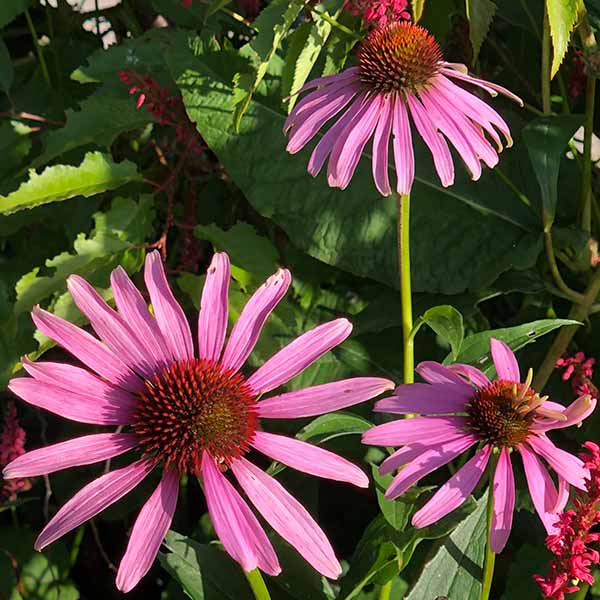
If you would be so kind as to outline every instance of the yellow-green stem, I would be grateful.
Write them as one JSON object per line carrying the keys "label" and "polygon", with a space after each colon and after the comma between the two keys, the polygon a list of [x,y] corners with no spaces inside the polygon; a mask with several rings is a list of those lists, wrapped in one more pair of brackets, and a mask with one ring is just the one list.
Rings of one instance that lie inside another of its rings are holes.
{"label": "yellow-green stem", "polygon": [[549,115],[551,112],[550,85],[550,34],[549,21],[546,8],[544,10],[544,16],[542,40],[541,82],[542,107],[544,115]]}
{"label": "yellow-green stem", "polygon": [[378,600],[390,600],[391,596],[392,586],[392,580],[381,586],[379,592]]}
{"label": "yellow-green stem", "polygon": [[591,235],[592,191],[591,187],[592,171],[591,153],[594,113],[595,97],[596,79],[592,75],[588,75],[586,86],[586,93],[584,137],[583,168],[582,179],[581,202],[581,229]]}
{"label": "yellow-green stem", "polygon": [[50,78],[43,50],[40,45],[36,30],[30,14],[28,9],[25,9],[24,13],[26,18],[27,23],[39,61],[41,71],[46,82],[49,86],[51,85]]}
{"label": "yellow-green stem", "polygon": [[244,572],[244,573],[253,593],[256,600],[271,600],[269,592],[265,584],[261,573],[258,568],[257,568],[249,572]]}
{"label": "yellow-green stem", "polygon": [[403,341],[403,383],[414,383],[414,340],[411,334],[413,327],[410,255],[410,195],[398,195],[398,222],[397,227],[398,261],[400,277],[401,308]]}
{"label": "yellow-green stem", "polygon": [[489,469],[489,483],[487,505],[487,532],[485,556],[482,586],[480,600],[488,600],[490,593],[493,579],[495,562],[495,555],[491,550],[491,527],[492,523],[494,502],[493,489],[493,481],[497,460],[495,456],[492,456]]}

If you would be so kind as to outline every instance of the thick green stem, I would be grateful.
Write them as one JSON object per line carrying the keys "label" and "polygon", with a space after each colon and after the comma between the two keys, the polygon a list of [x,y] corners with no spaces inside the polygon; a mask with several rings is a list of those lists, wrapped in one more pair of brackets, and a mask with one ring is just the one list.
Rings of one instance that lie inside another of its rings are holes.
{"label": "thick green stem", "polygon": [[592,191],[591,187],[592,173],[591,151],[592,143],[596,81],[595,77],[588,75],[586,86],[586,94],[584,136],[583,169],[582,178],[581,201],[581,229],[591,235]]}
{"label": "thick green stem", "polygon": [[413,327],[410,255],[410,195],[398,195],[398,222],[397,227],[398,259],[400,278],[401,306],[403,341],[403,383],[414,383],[414,339],[411,335]]}
{"label": "thick green stem", "polygon": [[253,593],[256,600],[271,600],[269,592],[265,584],[261,573],[258,568],[257,568],[249,572],[244,572],[244,573]]}
{"label": "thick green stem", "polygon": [[541,82],[542,107],[544,115],[549,115],[551,112],[550,85],[550,34],[549,21],[546,9],[544,9],[544,16],[542,40]]}
{"label": "thick green stem", "polygon": [[46,82],[49,86],[51,85],[50,78],[43,50],[40,45],[37,33],[35,27],[28,9],[25,9],[25,12],[24,12],[29,30],[32,37],[33,42],[39,62],[41,71]]}
{"label": "thick green stem", "polygon": [[390,581],[385,584],[381,586],[379,591],[378,600],[390,600],[391,596],[392,586],[392,581]]}
{"label": "thick green stem", "polygon": [[482,586],[480,600],[488,600],[490,593],[493,579],[495,562],[495,553],[491,551],[491,530],[494,504],[493,485],[493,481],[495,470],[497,463],[497,457],[493,455],[490,462],[489,471],[489,483],[487,505],[487,534],[485,556]]}

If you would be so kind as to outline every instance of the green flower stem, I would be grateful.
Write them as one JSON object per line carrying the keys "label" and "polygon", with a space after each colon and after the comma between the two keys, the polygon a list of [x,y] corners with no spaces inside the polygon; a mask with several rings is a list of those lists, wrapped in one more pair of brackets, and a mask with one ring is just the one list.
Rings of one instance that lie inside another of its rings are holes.
{"label": "green flower stem", "polygon": [[583,158],[582,188],[581,193],[581,228],[589,235],[591,234],[592,192],[591,186],[592,172],[591,152],[594,114],[596,78],[588,74],[586,86],[585,103],[584,147]]}
{"label": "green flower stem", "polygon": [[414,338],[411,334],[413,327],[411,282],[410,255],[410,195],[398,195],[398,222],[397,227],[398,261],[400,277],[401,306],[403,341],[403,383],[414,383]]}
{"label": "green flower stem", "polygon": [[269,592],[264,582],[264,580],[258,568],[248,572],[243,571],[255,597],[255,600],[271,600]]}
{"label": "green flower stem", "polygon": [[545,7],[544,9],[544,15],[542,41],[541,81],[542,109],[544,114],[548,116],[551,112],[550,85],[550,32],[548,15]]}
{"label": "green flower stem", "polygon": [[493,514],[494,503],[493,488],[493,480],[498,460],[498,455],[492,455],[489,468],[489,482],[487,508],[487,534],[485,556],[483,576],[482,586],[480,600],[488,600],[489,598],[493,579],[495,562],[495,554],[491,550],[491,529]]}
{"label": "green flower stem", "polygon": [[380,587],[378,599],[379,600],[390,600],[391,596],[392,586],[392,582],[391,580],[381,586]]}
{"label": "green flower stem", "polygon": [[51,85],[50,78],[43,50],[40,45],[37,33],[29,11],[27,8],[24,12],[27,22],[28,28],[32,37],[33,42],[39,62],[41,71],[46,82],[49,86]]}

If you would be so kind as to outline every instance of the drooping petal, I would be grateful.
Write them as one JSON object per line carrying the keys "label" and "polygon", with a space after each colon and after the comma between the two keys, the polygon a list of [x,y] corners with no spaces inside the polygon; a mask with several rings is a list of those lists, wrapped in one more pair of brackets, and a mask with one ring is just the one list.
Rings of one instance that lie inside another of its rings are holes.
{"label": "drooping petal", "polygon": [[495,368],[499,379],[515,382],[520,382],[520,372],[518,363],[514,354],[507,344],[492,337],[490,341],[491,352]]}
{"label": "drooping petal", "polygon": [[433,361],[423,361],[417,365],[416,372],[426,381],[431,384],[444,383],[449,383],[456,384],[472,392],[472,388],[463,378],[448,367]]}
{"label": "drooping petal", "polygon": [[30,451],[18,457],[6,466],[3,471],[3,476],[7,479],[11,478],[32,477],[48,474],[71,467],[86,465],[113,458],[135,447],[138,443],[137,435],[129,433],[99,433],[76,438]]}
{"label": "drooping petal", "polygon": [[485,387],[491,383],[488,377],[480,370],[468,364],[456,363],[448,365],[448,369],[462,376],[470,383],[479,388]]}
{"label": "drooping petal", "polygon": [[271,527],[303,556],[319,573],[336,580],[342,571],[332,547],[324,533],[305,508],[283,488],[281,484],[251,463],[242,458],[232,463],[231,468],[244,491],[254,505]]}
{"label": "drooping petal", "polygon": [[296,418],[320,415],[342,409],[365,401],[377,396],[387,390],[394,389],[395,385],[392,381],[383,378],[358,377],[310,387],[268,398],[258,402],[257,407],[259,416],[265,418]]}
{"label": "drooping petal", "polygon": [[247,382],[257,395],[270,391],[287,382],[301,372],[327,352],[344,341],[350,334],[352,330],[352,325],[347,319],[341,318],[318,326],[300,336],[282,349],[273,356],[248,378]]}
{"label": "drooping petal", "polygon": [[570,491],[570,487],[568,483],[565,479],[558,475],[558,492],[556,504],[552,508],[550,512],[557,513],[557,514],[562,512],[568,503]]}
{"label": "drooping petal", "polygon": [[521,106],[523,106],[523,100],[505,88],[494,83],[476,78],[463,72],[448,68],[442,68],[440,72],[446,76],[467,82],[477,86],[489,93],[490,95],[495,96],[500,93],[516,102]]}
{"label": "drooping petal", "polygon": [[391,135],[393,119],[393,102],[384,98],[381,107],[379,117],[375,131],[373,141],[372,171],[375,184],[379,192],[384,196],[388,196],[392,193],[389,178],[389,166],[388,162],[390,135]]}
{"label": "drooping petal", "polygon": [[222,363],[223,368],[238,371],[243,365],[253,350],[259,338],[262,329],[268,317],[285,295],[291,283],[291,273],[286,269],[280,269],[259,287],[246,304],[232,330],[223,356]]}
{"label": "drooping petal", "polygon": [[133,527],[126,551],[120,563],[116,579],[116,587],[125,594],[135,587],[140,580],[150,569],[158,553],[161,544],[171,524],[177,503],[179,483],[179,474],[174,470],[165,470],[160,482],[149,499],[144,505],[137,518]]}
{"label": "drooping petal", "polygon": [[130,423],[137,403],[134,398],[130,397],[126,401],[120,389],[115,392],[108,386],[105,394],[94,395],[72,391],[44,382],[31,378],[13,378],[9,384],[9,389],[18,396],[30,404],[43,408],[70,420],[86,423],[104,425],[125,425]]}
{"label": "drooping petal", "polygon": [[394,478],[392,482],[386,491],[385,497],[392,500],[400,496],[413,485],[428,474],[446,464],[475,444],[479,441],[475,436],[469,435],[464,436],[447,442],[440,442],[439,446],[426,451],[407,465]]}
{"label": "drooping petal", "polygon": [[437,521],[454,510],[464,502],[469,496],[481,478],[489,460],[492,448],[489,444],[480,450],[444,484],[437,491],[429,501],[418,511],[414,515],[412,519],[413,526],[417,528],[425,527]]}
{"label": "drooping petal", "polygon": [[71,275],[67,281],[69,291],[80,311],[87,317],[98,336],[116,356],[120,358],[129,368],[147,378],[151,378],[159,366],[152,355],[146,352],[144,346],[138,344],[127,322],[111,308],[107,304],[97,291],[84,279],[77,275]]}
{"label": "drooping petal", "polygon": [[498,554],[503,550],[508,540],[512,526],[513,516],[515,501],[515,484],[510,454],[508,448],[502,448],[494,475],[493,484],[493,511],[490,536],[490,545],[492,552]]}
{"label": "drooping petal", "polygon": [[[379,467],[379,472],[382,476],[390,473],[402,466],[411,462],[423,454],[427,451],[432,449],[432,446],[415,444],[411,446],[405,446],[397,450],[384,460]],[[435,444],[436,447],[439,444]]]}
{"label": "drooping petal", "polygon": [[119,313],[129,325],[139,343],[145,347],[147,352],[151,353],[159,367],[163,368],[172,362],[173,357],[162,335],[155,318],[149,313],[148,306],[141,293],[133,283],[123,268],[119,265],[111,274],[111,284],[117,309]]}
{"label": "drooping petal", "polygon": [[584,463],[577,457],[557,447],[545,436],[530,435],[526,440],[533,450],[543,457],[554,470],[558,474],[568,482],[575,487],[582,490],[586,490],[586,481],[590,476],[589,470],[584,467]]}
{"label": "drooping petal", "polygon": [[437,416],[435,417],[418,417],[411,419],[401,419],[376,426],[365,432],[362,437],[362,442],[369,445],[390,446],[398,446],[406,444],[417,444],[422,442],[431,443],[442,441],[449,436],[465,433],[465,417],[451,416]]}
{"label": "drooping petal", "polygon": [[38,537],[34,546],[36,550],[40,550],[60,537],[90,519],[121,498],[135,487],[148,475],[155,465],[155,460],[144,458],[123,468],[112,471],[98,478],[87,485],[78,492],[65,504],[61,508],[45,527]]}
{"label": "drooping petal", "polygon": [[242,498],[232,485],[219,470],[213,458],[204,451],[202,459],[202,472],[205,495],[212,524],[225,549],[242,567],[247,573],[258,567],[264,572],[274,576],[281,571],[277,557],[270,542],[258,521]]}
{"label": "drooping petal", "polygon": [[414,153],[411,133],[407,110],[404,101],[399,95],[394,96],[393,131],[393,141],[394,159],[397,178],[397,193],[402,195],[410,193],[414,179]]}
{"label": "drooping petal", "polygon": [[146,258],[144,276],[145,281],[151,300],[154,313],[161,333],[170,350],[171,354],[179,361],[188,361],[194,358],[194,351],[190,327],[182,308],[176,300],[169,286],[160,254],[156,251],[151,251]]}
{"label": "drooping petal", "polygon": [[275,460],[302,472],[324,478],[351,483],[359,487],[368,487],[369,482],[368,478],[362,470],[352,463],[332,452],[300,440],[262,431],[256,431],[251,446]]}
{"label": "drooping petal", "polygon": [[216,253],[207,269],[206,278],[202,292],[198,322],[198,357],[209,360],[218,361],[221,355],[227,329],[228,315],[228,296],[230,276],[230,262],[227,253]]}
{"label": "drooping petal", "polygon": [[547,471],[543,466],[535,454],[529,448],[526,444],[522,444],[519,448],[523,463],[528,486],[534,506],[546,530],[549,535],[555,532],[556,528],[557,517],[553,512],[558,500],[558,493],[554,484]]}
{"label": "drooping petal", "polygon": [[417,97],[410,94],[408,97],[408,104],[417,130],[431,152],[436,170],[443,186],[447,187],[453,184],[454,180],[454,166],[451,154],[447,143],[443,136],[439,134],[435,125],[431,120],[421,102]]}
{"label": "drooping petal", "polygon": [[332,84],[344,80],[351,80],[356,78],[359,73],[359,67],[351,67],[346,69],[345,69],[339,73],[325,76],[311,80],[304,85],[298,92],[301,93],[313,88]]}
{"label": "drooping petal", "polygon": [[142,381],[112,352],[104,345],[90,334],[69,322],[46,311],[36,306],[32,312],[32,318],[37,328],[45,335],[53,340],[91,369],[115,384],[129,391],[139,391],[143,386]]}
{"label": "drooping petal", "polygon": [[432,384],[421,384],[417,383],[399,385],[392,396],[378,401],[374,408],[374,412],[386,412],[394,414],[412,414],[417,413],[426,415],[464,412],[466,404],[472,399],[474,390],[470,390],[452,383]]}
{"label": "drooping petal", "polygon": [[556,429],[564,428],[577,425],[587,418],[596,409],[597,400],[589,395],[585,395],[578,398],[567,407],[547,401],[542,404],[542,407],[561,412],[566,419],[564,420],[551,419],[547,418],[535,421],[531,426],[531,430],[540,433]]}

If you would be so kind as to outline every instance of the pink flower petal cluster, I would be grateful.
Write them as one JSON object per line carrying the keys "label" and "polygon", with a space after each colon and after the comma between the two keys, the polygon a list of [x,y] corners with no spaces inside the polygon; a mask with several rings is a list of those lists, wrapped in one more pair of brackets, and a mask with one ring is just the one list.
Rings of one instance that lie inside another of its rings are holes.
{"label": "pink flower petal cluster", "polygon": [[[25,453],[25,447],[26,433],[19,423],[15,404],[12,400],[7,403],[7,408],[2,433],[0,437],[0,468],[3,468],[15,459]],[[26,491],[32,487],[29,480],[25,478],[10,481],[2,480],[0,483],[0,503],[9,500],[15,500],[18,493]]]}
{"label": "pink flower petal cluster", "polygon": [[407,10],[408,4],[408,0],[348,0],[344,7],[349,13],[355,16],[361,16],[367,26],[375,26],[382,27],[392,22],[411,19],[410,14]]}
{"label": "pink flower petal cluster", "polygon": [[564,369],[562,376],[563,381],[571,380],[571,385],[574,392],[577,396],[588,394],[597,397],[597,390],[592,381],[595,362],[595,358],[587,358],[583,352],[578,352],[570,357],[568,356],[559,358],[556,362],[556,366]]}
{"label": "pink flower petal cluster", "polygon": [[[413,527],[422,528],[434,523],[458,507],[469,497],[485,471],[493,451],[499,451],[499,457],[493,480],[494,507],[490,540],[492,551],[498,553],[503,550],[510,534],[515,502],[515,485],[512,463],[515,453],[520,454],[533,504],[548,533],[556,533],[558,516],[568,500],[569,485],[584,491],[589,470],[580,459],[555,446],[547,436],[549,431],[578,424],[592,412],[596,404],[596,398],[583,396],[566,407],[538,396],[530,387],[531,373],[523,384],[516,358],[506,343],[491,338],[491,353],[498,378],[492,381],[481,371],[469,365],[459,364],[444,366],[435,362],[423,362],[415,369],[427,383],[400,385],[391,397],[378,401],[374,410],[395,414],[422,414],[416,418],[396,420],[375,427],[363,434],[363,443],[381,446],[403,446],[385,460],[380,467],[381,474],[388,474],[403,466],[386,491],[387,499],[397,498],[424,477],[474,447],[476,452],[433,496],[412,518]],[[558,474],[558,488],[543,463],[547,464]]]}
{"label": "pink flower petal cluster", "polygon": [[368,487],[368,477],[356,465],[320,447],[257,427],[265,420],[315,416],[362,402],[394,387],[387,379],[358,377],[268,396],[351,335],[352,325],[343,317],[316,327],[286,345],[246,379],[240,371],[253,350],[266,320],[284,296],[292,282],[290,272],[281,268],[251,296],[227,338],[230,262],[226,253],[215,254],[207,273],[201,297],[196,343],[186,317],[168,285],[160,255],[154,251],[146,257],[144,276],[153,311],[121,267],[110,275],[116,310],[110,307],[90,284],[77,275],[69,277],[68,288],[77,306],[87,318],[98,337],[36,306],[32,317],[38,329],[77,358],[84,367],[54,362],[23,362],[30,376],[13,379],[8,387],[26,402],[71,420],[96,425],[127,428],[122,432],[94,433],[28,452],[12,461],[3,471],[6,478],[30,477],[103,461],[127,453],[138,454],[129,465],[111,470],[83,487],[57,512],[38,537],[35,546],[38,551],[91,518],[130,492],[155,469],[162,473],[160,481],[138,515],[117,573],[117,588],[129,592],[151,567],[176,510],[180,476],[185,471],[201,480],[212,524],[226,551],[247,571],[257,568],[276,576],[281,569],[271,542],[245,500],[227,475],[231,474],[262,517],[320,573],[336,579],[342,571],[329,540],[309,513],[278,481],[248,461],[246,454],[250,448],[294,469],[320,477]]}
{"label": "pink flower petal cluster", "polygon": [[556,532],[547,537],[546,544],[555,557],[551,562],[548,576],[535,575],[534,578],[545,598],[552,600],[564,600],[566,594],[571,594],[579,590],[579,580],[593,585],[594,581],[591,571],[591,566],[600,563],[600,554],[596,548],[590,546],[600,541],[600,534],[591,530],[600,523],[600,448],[594,442],[586,442],[580,456],[590,474],[584,491],[576,490],[572,509],[564,511],[556,525]]}

